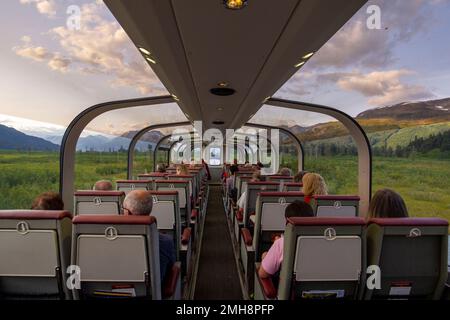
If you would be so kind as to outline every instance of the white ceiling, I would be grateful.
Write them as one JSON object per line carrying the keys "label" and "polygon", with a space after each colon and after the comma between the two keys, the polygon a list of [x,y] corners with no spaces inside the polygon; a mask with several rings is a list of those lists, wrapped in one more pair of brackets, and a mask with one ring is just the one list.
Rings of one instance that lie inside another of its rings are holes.
{"label": "white ceiling", "polygon": [[[222,0],[197,0],[193,1],[179,0],[164,1],[158,0],[139,0],[127,1],[105,0],[106,4],[137,47],[143,47],[150,51],[157,63],[150,65],[168,90],[180,99],[179,104],[190,120],[203,120],[204,127],[222,127],[212,124],[213,121],[224,121],[222,128],[239,128],[262,106],[263,100],[278,90],[298,69],[294,67],[306,53],[316,51],[336,33],[367,0],[285,0],[281,1],[265,0],[249,0],[248,6],[241,10],[230,10],[225,8]],[[226,82],[237,92],[231,96],[215,96],[208,91],[222,81]]]}

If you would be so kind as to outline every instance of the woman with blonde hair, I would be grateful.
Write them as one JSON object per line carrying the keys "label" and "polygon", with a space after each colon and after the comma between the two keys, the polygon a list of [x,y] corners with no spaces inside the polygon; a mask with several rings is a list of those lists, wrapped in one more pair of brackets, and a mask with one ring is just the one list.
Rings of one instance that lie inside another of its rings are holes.
{"label": "woman with blonde hair", "polygon": [[316,173],[307,173],[307,174],[303,176],[302,180],[303,184],[303,192],[305,196],[304,201],[307,203],[309,203],[312,197],[316,195],[327,195],[328,193],[326,184],[324,178],[320,175]]}
{"label": "woman with blonde hair", "polygon": [[176,175],[188,175],[189,173],[187,165],[183,164],[179,164],[181,165],[177,166],[176,171]]}

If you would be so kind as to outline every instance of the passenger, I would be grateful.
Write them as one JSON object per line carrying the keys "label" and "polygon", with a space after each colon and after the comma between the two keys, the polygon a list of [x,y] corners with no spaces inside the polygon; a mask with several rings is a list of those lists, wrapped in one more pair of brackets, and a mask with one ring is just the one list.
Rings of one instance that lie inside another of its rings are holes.
{"label": "passenger", "polygon": [[264,167],[264,165],[259,161],[257,161],[256,166],[260,169]]}
{"label": "passenger", "polygon": [[[153,206],[153,201],[152,196],[149,191],[143,190],[133,190],[128,194],[124,200],[123,206],[125,214],[132,215],[151,215],[152,210]],[[175,262],[175,250],[174,243],[173,239],[169,236],[164,234],[159,233],[159,247],[160,269],[161,283],[163,283],[167,273],[172,267]]]}
{"label": "passenger", "polygon": [[396,192],[390,189],[385,188],[377,191],[372,198],[369,207],[369,211],[366,219],[375,218],[396,218],[409,217],[406,205],[404,201],[400,195]]}
{"label": "passenger", "polygon": [[252,167],[252,166],[249,161],[245,161],[244,167],[248,168]]}
{"label": "passenger", "polygon": [[234,202],[234,204],[237,200],[237,191],[235,187],[234,188],[236,174],[239,170],[238,166],[233,164],[233,165],[230,166],[230,174],[231,176],[226,179],[226,189],[229,196]]}
{"label": "passenger", "polygon": [[166,171],[166,165],[162,163],[159,163],[156,168],[156,171],[160,173],[165,173]]}
{"label": "passenger", "polygon": [[[239,199],[237,202],[238,207],[243,209],[247,198],[247,189],[243,190]],[[250,180],[250,182],[256,182],[263,181],[264,176],[261,176],[261,172],[258,170],[253,172],[252,177]]]}
{"label": "passenger", "polygon": [[[267,278],[277,274],[279,271],[283,260],[283,256],[284,238],[282,234],[281,237],[277,238],[272,245],[268,252],[264,252],[262,255],[262,260],[261,265],[258,272],[260,278]],[[285,215],[286,219],[290,217],[313,217],[314,213],[312,207],[304,201],[296,200],[287,206],[285,210]]]}
{"label": "passenger", "polygon": [[290,169],[286,167],[282,168],[281,168],[278,173],[278,175],[283,176],[291,176],[292,174],[292,173],[291,169]]}
{"label": "passenger", "polygon": [[312,197],[316,195],[326,195],[328,194],[327,187],[325,183],[325,181],[322,176],[316,173],[308,173],[303,176],[302,180],[303,184],[303,192],[305,196],[305,199],[304,197],[306,203],[310,203]]}
{"label": "passenger", "polygon": [[295,176],[294,174],[294,179],[293,177],[294,182],[299,183],[301,183],[303,178],[303,176],[304,176],[309,172],[307,171],[299,171]]}
{"label": "passenger", "polygon": [[202,159],[202,164],[206,171],[207,175],[207,179],[210,180],[211,180],[211,176],[208,164],[203,160],[205,159]]}
{"label": "passenger", "polygon": [[100,180],[95,183],[93,187],[93,190],[100,191],[111,191],[113,190],[113,186],[111,181],[105,180]]}
{"label": "passenger", "polygon": [[36,198],[34,200],[31,207],[32,210],[64,210],[64,204],[60,194],[52,192],[47,192],[40,195]]}
{"label": "passenger", "polygon": [[176,171],[176,175],[188,175],[189,173],[187,165],[183,164],[181,164],[177,166]]}

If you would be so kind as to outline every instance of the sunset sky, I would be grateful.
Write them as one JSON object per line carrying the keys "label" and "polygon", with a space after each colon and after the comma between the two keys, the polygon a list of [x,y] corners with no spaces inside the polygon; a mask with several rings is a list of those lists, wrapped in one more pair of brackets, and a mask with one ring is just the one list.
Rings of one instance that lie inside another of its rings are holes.
{"label": "sunset sky", "polygon": [[[102,1],[46,0],[2,0],[0,6],[0,24],[2,31],[0,46],[1,90],[0,123],[6,123],[4,115],[46,122],[57,125],[67,126],[80,111],[94,104],[107,101],[168,93],[143,59]],[[408,101],[443,98],[450,96],[450,0],[371,0],[290,80],[274,95],[279,97],[334,106],[354,116],[366,109]],[[124,121],[120,113],[106,115],[90,127],[108,133],[116,133],[121,130],[137,128],[150,120],[142,118],[143,108],[129,113]],[[299,118],[287,111],[283,113],[264,108],[255,117],[254,121],[293,121],[301,125],[309,125],[324,119],[311,114]],[[170,117],[170,121],[185,120],[184,116],[175,104],[152,111],[152,122],[164,122],[164,118]],[[366,28],[366,7],[373,4],[380,5],[382,27],[379,31]],[[67,8],[74,4],[80,6],[82,20],[81,31],[71,31],[66,28]],[[8,117],[8,124],[14,126],[15,118]]]}

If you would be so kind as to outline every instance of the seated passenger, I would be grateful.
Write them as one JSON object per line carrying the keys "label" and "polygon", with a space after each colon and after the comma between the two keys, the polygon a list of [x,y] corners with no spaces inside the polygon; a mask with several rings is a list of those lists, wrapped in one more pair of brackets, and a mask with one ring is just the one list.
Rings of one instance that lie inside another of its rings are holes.
{"label": "seated passenger", "polygon": [[165,173],[166,171],[166,165],[162,163],[159,163],[156,168],[156,171],[159,173]]}
{"label": "seated passenger", "polygon": [[60,194],[52,192],[47,192],[40,195],[36,198],[34,200],[31,207],[32,210],[64,210],[64,204]]}
{"label": "seated passenger", "polygon": [[295,174],[293,179],[295,183],[301,183],[303,178],[308,172],[309,171],[299,171],[296,175]]}
{"label": "seated passenger", "polygon": [[207,175],[207,179],[210,180],[211,180],[211,175],[208,164],[203,160],[205,159],[202,159],[202,164],[206,171]]}
{"label": "seated passenger", "polygon": [[277,174],[277,175],[284,176],[291,176],[292,174],[291,169],[287,168],[288,167],[285,167],[281,168]]}
{"label": "seated passenger", "polygon": [[101,181],[97,181],[94,185],[93,190],[98,191],[111,191],[113,190],[113,186],[111,181],[105,180],[99,180]]}
{"label": "seated passenger", "polygon": [[318,195],[326,195],[328,194],[327,187],[325,183],[325,181],[322,176],[316,173],[308,173],[303,176],[302,180],[303,184],[303,192],[305,196],[305,202],[309,204],[313,196]]}
{"label": "seated passenger", "polygon": [[390,189],[385,188],[377,191],[372,198],[369,207],[369,211],[366,219],[375,218],[396,218],[409,217],[406,205],[404,201],[400,195],[396,192]]}
{"label": "seated passenger", "polygon": [[[264,252],[262,255],[262,260],[261,265],[258,272],[260,278],[267,278],[272,276],[278,273],[281,267],[283,256],[284,238],[282,234],[281,237],[277,238],[272,245],[268,252]],[[314,213],[312,207],[308,204],[303,201],[297,200],[288,205],[285,210],[285,215],[286,219],[290,217],[313,217]]]}
{"label": "seated passenger", "polygon": [[226,189],[228,194],[231,199],[235,202],[237,201],[237,191],[235,187],[234,188],[236,174],[239,170],[238,166],[233,164],[233,165],[230,166],[230,174],[231,176],[226,179]]}
{"label": "seated passenger", "polygon": [[[129,193],[124,200],[123,207],[125,214],[132,215],[150,215],[153,207],[153,200],[152,196],[149,191],[143,190],[134,190]],[[166,273],[170,270],[175,262],[175,248],[173,239],[169,236],[161,233],[159,233],[159,247],[160,269],[161,283],[163,283],[165,278]]]}
{"label": "seated passenger", "polygon": [[181,164],[176,167],[176,175],[188,175],[189,173],[187,165],[183,164]]}

